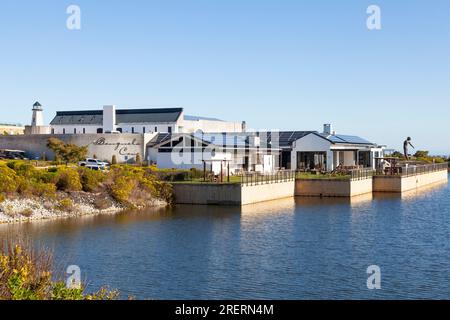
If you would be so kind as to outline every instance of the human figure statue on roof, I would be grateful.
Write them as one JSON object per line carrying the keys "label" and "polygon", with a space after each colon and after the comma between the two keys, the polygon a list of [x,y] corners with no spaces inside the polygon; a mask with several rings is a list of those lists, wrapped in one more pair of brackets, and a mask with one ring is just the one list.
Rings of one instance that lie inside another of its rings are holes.
{"label": "human figure statue on roof", "polygon": [[412,145],[411,141],[411,137],[407,137],[407,138],[404,142],[404,155],[406,159],[406,160],[410,160],[409,154],[408,151],[408,147],[410,146],[414,149],[416,148]]}

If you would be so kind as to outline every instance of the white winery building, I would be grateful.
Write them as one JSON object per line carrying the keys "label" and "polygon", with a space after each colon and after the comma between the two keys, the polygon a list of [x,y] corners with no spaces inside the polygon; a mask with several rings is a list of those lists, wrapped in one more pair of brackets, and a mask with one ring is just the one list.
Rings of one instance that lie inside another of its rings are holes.
{"label": "white winery building", "polygon": [[50,124],[51,130],[51,134],[91,134],[114,133],[137,133],[141,134],[152,133],[192,133],[200,130],[204,132],[241,132],[245,131],[245,122],[229,122],[211,118],[196,117],[184,115],[184,110],[181,108],[163,108],[141,109],[117,109],[114,105],[103,106],[103,110],[69,111],[62,111],[58,112]]}

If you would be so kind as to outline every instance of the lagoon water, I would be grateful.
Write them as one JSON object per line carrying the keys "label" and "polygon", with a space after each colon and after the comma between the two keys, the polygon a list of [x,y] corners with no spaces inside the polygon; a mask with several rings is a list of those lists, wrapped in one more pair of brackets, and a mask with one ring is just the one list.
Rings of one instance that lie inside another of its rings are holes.
{"label": "lagoon water", "polygon": [[[113,216],[102,216],[14,225],[0,225],[0,237],[15,234],[33,239],[34,243],[53,247],[58,266],[79,265],[90,290],[106,284],[121,291],[122,297],[133,296],[139,299],[399,299],[425,298],[450,299],[450,189],[448,185],[441,185],[402,195],[375,195],[348,200],[342,199],[296,198],[239,207],[193,206],[177,206],[171,209],[150,210],[143,212],[129,212]],[[381,290],[367,290],[367,268],[370,264],[381,267]]]}

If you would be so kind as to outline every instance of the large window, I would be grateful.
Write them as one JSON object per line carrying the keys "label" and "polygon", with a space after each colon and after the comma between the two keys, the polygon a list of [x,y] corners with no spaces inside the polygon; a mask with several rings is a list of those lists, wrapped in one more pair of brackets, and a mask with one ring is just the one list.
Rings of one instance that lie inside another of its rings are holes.
{"label": "large window", "polygon": [[301,170],[326,170],[327,166],[326,159],[326,152],[297,152],[297,168]]}
{"label": "large window", "polygon": [[360,165],[367,168],[367,167],[371,167],[370,151],[363,151],[359,152],[359,165]]}

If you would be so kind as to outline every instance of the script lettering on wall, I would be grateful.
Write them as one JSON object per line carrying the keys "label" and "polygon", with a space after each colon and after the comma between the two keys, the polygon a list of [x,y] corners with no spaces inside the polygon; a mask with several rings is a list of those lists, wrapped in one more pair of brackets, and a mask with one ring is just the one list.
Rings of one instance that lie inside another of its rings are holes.
{"label": "script lettering on wall", "polygon": [[118,151],[119,155],[126,156],[135,156],[140,153],[139,152],[135,153],[129,152],[129,147],[136,146],[140,146],[141,144],[135,139],[134,139],[130,142],[124,142],[126,143],[118,142],[108,142],[105,137],[101,137],[91,143],[94,145],[99,146],[112,146],[114,147],[114,151]]}

